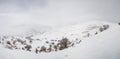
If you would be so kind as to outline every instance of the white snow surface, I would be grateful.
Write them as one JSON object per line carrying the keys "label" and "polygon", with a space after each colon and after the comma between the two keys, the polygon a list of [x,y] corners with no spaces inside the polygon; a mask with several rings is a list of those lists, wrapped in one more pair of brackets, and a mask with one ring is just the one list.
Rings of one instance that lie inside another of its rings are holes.
{"label": "white snow surface", "polygon": [[[42,40],[42,42],[38,41],[34,41],[32,44],[32,49],[33,51],[35,47],[44,45],[47,46],[49,46],[44,42],[47,40],[49,41],[53,39],[55,40],[59,40],[63,38],[63,37],[67,37],[70,41],[75,41],[75,39],[79,39],[83,41],[79,44],[74,45],[76,46],[70,47],[69,48],[59,51],[55,51],[48,53],[42,53],[38,54],[31,52],[19,50],[10,50],[2,47],[4,46],[0,45],[0,59],[120,59],[120,45],[119,47],[120,43],[120,26],[118,24],[103,22],[89,22],[91,23],[79,24],[67,27],[64,27],[64,28],[51,31],[44,33],[41,35],[36,35],[31,38],[37,39],[38,38]],[[103,25],[104,24],[108,24],[110,27],[106,30],[102,32],[99,32],[98,30],[99,26]],[[88,32],[90,33],[90,37],[85,37],[86,34],[84,33]],[[97,31],[99,33],[96,35],[93,34]]]}

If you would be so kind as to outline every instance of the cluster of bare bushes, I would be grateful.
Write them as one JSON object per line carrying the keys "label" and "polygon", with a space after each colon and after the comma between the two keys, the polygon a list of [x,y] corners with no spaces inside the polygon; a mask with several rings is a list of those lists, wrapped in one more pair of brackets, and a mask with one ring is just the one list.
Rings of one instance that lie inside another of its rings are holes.
{"label": "cluster of bare bushes", "polygon": [[23,40],[20,38],[16,38],[12,36],[8,37],[10,36],[1,36],[0,39],[0,44],[4,45],[6,49],[7,48],[12,50],[15,49],[20,49],[28,51],[32,51],[30,49],[33,47],[31,45],[26,42],[28,41],[29,43],[29,40]]}
{"label": "cluster of bare bushes", "polygon": [[[50,44],[48,48],[44,46],[38,47],[37,47],[35,52],[37,53],[46,52],[56,51],[63,50],[70,47],[74,46],[74,45],[76,42],[70,42],[68,38],[62,38],[60,41],[59,39],[57,44],[54,44],[54,42],[51,44]],[[49,41],[46,41],[47,44],[49,44]],[[57,40],[53,40],[51,41],[55,41]],[[81,41],[80,39],[79,44]],[[77,42],[77,43],[78,43],[79,42]]]}
{"label": "cluster of bare bushes", "polygon": [[[25,37],[25,41],[23,38],[16,38],[12,36],[13,37],[9,38],[5,36],[1,37],[0,38],[0,44],[4,45],[6,49],[7,48],[13,50],[13,49],[16,50],[16,49],[21,50],[30,51],[34,51],[35,53],[48,52],[57,51],[66,49],[75,45],[75,42],[69,41],[69,39],[67,38],[63,38],[60,40],[49,40],[48,42],[48,40],[44,42],[49,45],[49,47],[43,46],[39,46],[35,48],[34,49],[36,50],[31,50],[32,48],[32,42],[34,42],[34,39],[30,38],[32,37]],[[36,40],[37,42],[38,40],[39,39]],[[81,42],[80,40],[79,43]]]}
{"label": "cluster of bare bushes", "polygon": [[[92,34],[95,34],[96,36],[99,32],[103,32],[104,30],[107,30],[109,28],[109,25],[106,24],[106,25],[102,25],[102,26],[93,26],[93,27],[89,27],[89,30],[82,32],[84,35],[83,37],[89,37],[92,36]],[[95,29],[99,29],[92,33],[90,33],[91,31]],[[89,30],[90,30],[90,31]]]}

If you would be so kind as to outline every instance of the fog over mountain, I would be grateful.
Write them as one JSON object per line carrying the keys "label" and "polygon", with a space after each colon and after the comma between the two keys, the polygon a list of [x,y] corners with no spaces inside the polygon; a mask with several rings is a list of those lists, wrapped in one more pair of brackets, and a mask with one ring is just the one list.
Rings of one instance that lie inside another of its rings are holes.
{"label": "fog over mountain", "polygon": [[0,59],[120,59],[120,31],[120,0],[0,0]]}
{"label": "fog over mountain", "polygon": [[0,26],[2,27],[13,26],[24,24],[32,24],[36,25],[36,24],[54,27],[61,27],[69,25],[71,25],[88,21],[101,20],[103,21],[116,22],[120,21],[120,5],[119,0],[0,0]]}

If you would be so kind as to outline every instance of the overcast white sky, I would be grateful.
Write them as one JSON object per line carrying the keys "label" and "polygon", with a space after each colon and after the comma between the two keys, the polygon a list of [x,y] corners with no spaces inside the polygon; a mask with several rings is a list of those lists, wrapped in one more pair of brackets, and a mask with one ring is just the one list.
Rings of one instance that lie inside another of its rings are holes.
{"label": "overcast white sky", "polygon": [[53,26],[61,26],[73,24],[82,22],[88,20],[86,21],[97,20],[103,20],[107,21],[116,22],[120,21],[120,0],[0,0],[0,25],[11,25],[28,24],[39,24]]}

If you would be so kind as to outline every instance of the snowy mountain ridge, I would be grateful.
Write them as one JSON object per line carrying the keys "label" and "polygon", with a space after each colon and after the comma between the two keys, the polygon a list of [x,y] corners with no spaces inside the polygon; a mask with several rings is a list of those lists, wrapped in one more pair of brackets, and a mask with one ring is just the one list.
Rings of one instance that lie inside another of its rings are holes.
{"label": "snowy mountain ridge", "polygon": [[[70,27],[69,27],[66,29],[59,30],[55,32],[51,33],[47,32],[48,33],[44,33],[41,35],[37,34],[39,35],[34,35],[34,34],[29,36],[23,37],[21,37],[17,36],[19,37],[9,36],[11,37],[7,36],[3,36],[2,35],[1,40],[5,41],[3,40],[7,40],[4,42],[0,42],[5,45],[5,47],[9,48],[10,49],[20,49],[25,50],[25,46],[27,50],[30,50],[31,52],[31,48],[34,52],[35,50],[35,48],[39,48],[45,46],[44,48],[49,47],[47,48],[54,46],[53,48],[55,49],[55,46],[59,46],[58,44],[58,42],[59,44],[62,39],[65,39],[71,42],[66,43],[72,46],[76,44],[81,42],[83,38],[88,37],[93,35],[97,35],[98,33],[108,29],[109,27],[109,25],[103,24],[98,24],[100,25],[96,24],[92,24],[90,25],[84,25],[80,26],[82,25],[77,25]],[[27,49],[27,46],[28,47],[30,48]]]}
{"label": "snowy mountain ridge", "polygon": [[[18,54],[20,50],[21,51],[22,51],[28,55],[33,55],[33,57],[25,57],[26,58],[31,58],[29,59],[37,58],[48,59],[50,56],[50,59],[73,59],[73,58],[77,59],[81,58],[83,59],[94,58],[99,59],[98,57],[102,56],[101,55],[97,57],[96,57],[91,54],[90,56],[90,53],[92,53],[91,51],[95,51],[94,49],[100,50],[98,48],[102,49],[101,48],[102,47],[106,49],[104,46],[104,43],[106,47],[106,45],[107,44],[112,44],[112,41],[115,42],[117,41],[113,41],[113,39],[114,37],[119,37],[119,31],[120,27],[116,24],[108,23],[98,23],[94,22],[92,23],[82,24],[64,28],[59,30],[48,32],[46,32],[41,35],[32,35],[23,37],[15,36],[17,37],[11,36],[1,36],[0,40],[1,48],[1,49],[8,48],[6,49],[11,49],[11,53],[13,51],[18,51]],[[35,53],[28,53],[24,51],[33,52]],[[103,49],[102,52],[97,52],[98,53],[102,54],[103,51]],[[86,54],[87,52],[85,51],[91,52],[89,53],[87,54]],[[108,38],[110,39],[110,43],[109,43]],[[108,34],[110,34],[110,38],[109,38]],[[20,58],[24,59],[24,57],[23,57]],[[118,40],[117,45],[119,41],[120,40]],[[6,58],[4,59],[8,59],[10,58]],[[111,51],[111,48],[110,50],[107,51]],[[101,58],[104,59],[104,58],[105,57]],[[89,49],[91,50],[86,50]],[[17,56],[20,57],[19,55]],[[49,57],[44,57],[47,56]],[[114,57],[116,58],[115,55]],[[119,38],[115,38],[117,39]],[[106,43],[104,42],[108,42]],[[97,48],[95,48],[96,46]],[[110,48],[109,46],[108,48]],[[117,48],[116,46],[115,48]],[[96,53],[95,55],[97,55]],[[82,52],[83,51],[85,52]],[[69,54],[70,53],[72,54]],[[39,55],[36,55],[37,54]],[[56,56],[53,56],[54,55]],[[37,57],[34,57],[35,56]],[[85,57],[86,56],[88,57]]]}

